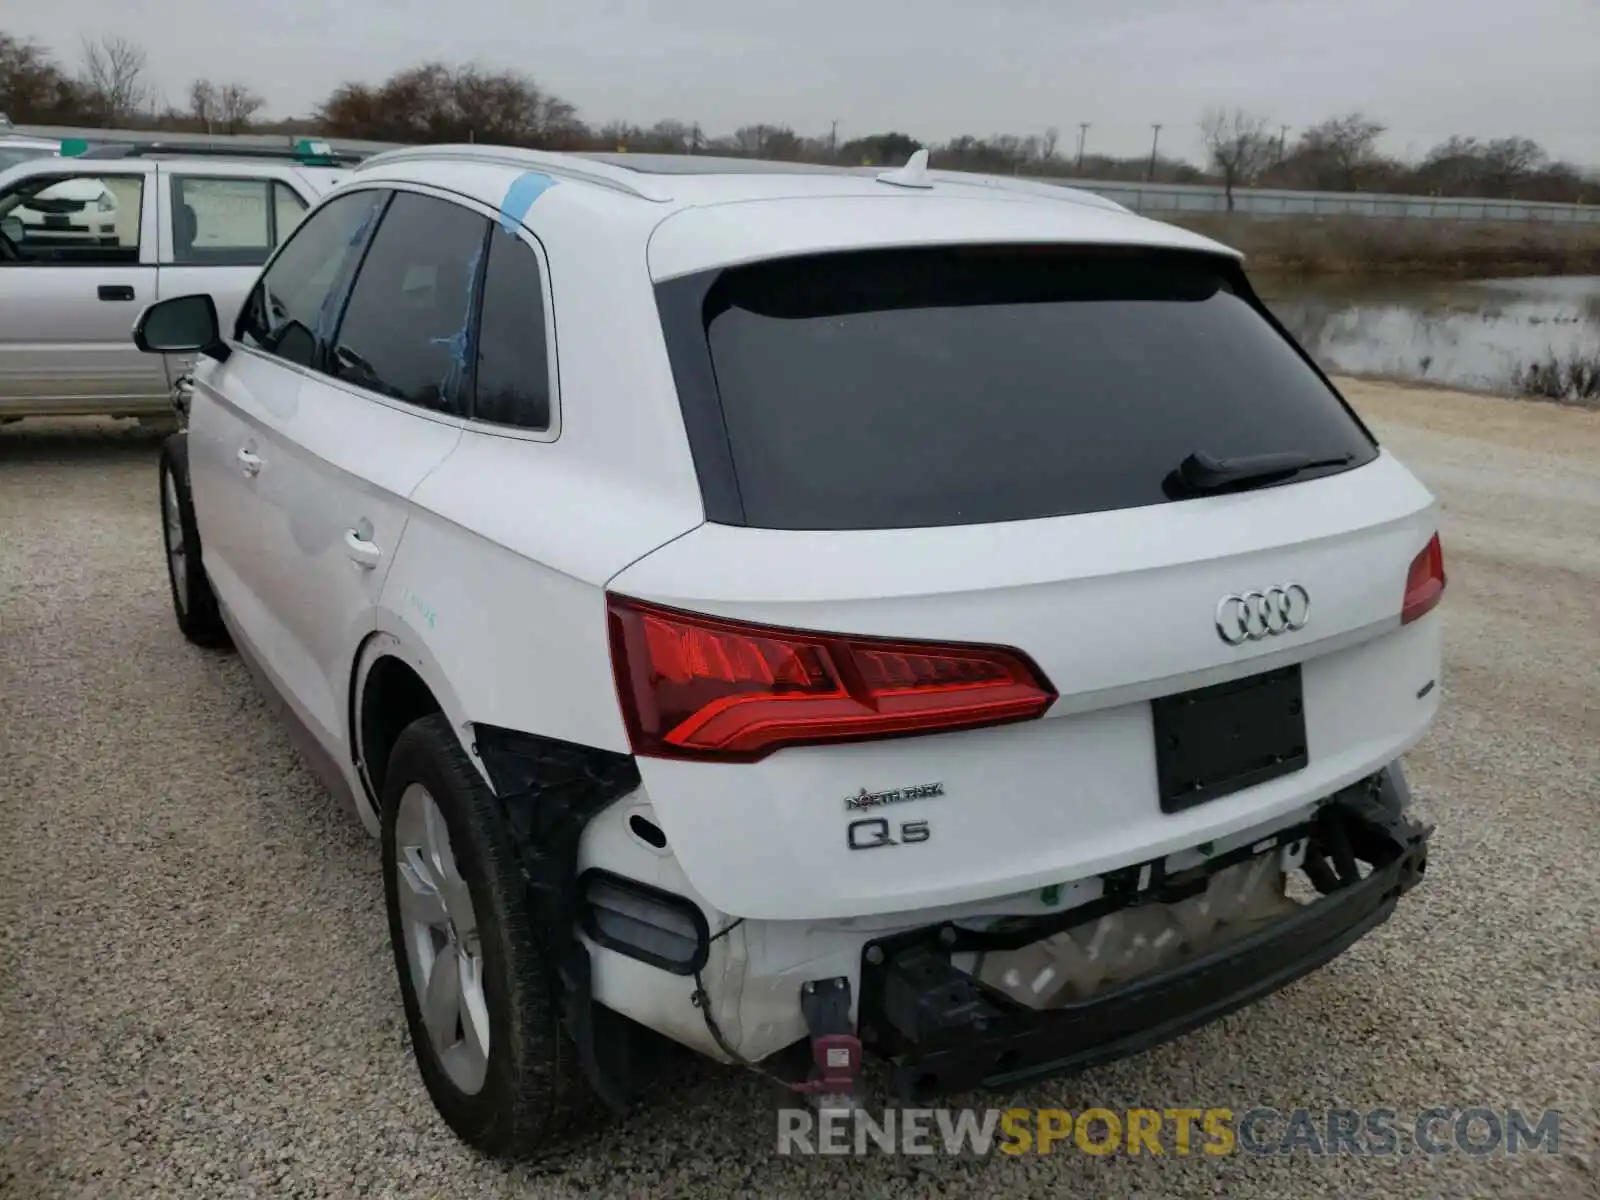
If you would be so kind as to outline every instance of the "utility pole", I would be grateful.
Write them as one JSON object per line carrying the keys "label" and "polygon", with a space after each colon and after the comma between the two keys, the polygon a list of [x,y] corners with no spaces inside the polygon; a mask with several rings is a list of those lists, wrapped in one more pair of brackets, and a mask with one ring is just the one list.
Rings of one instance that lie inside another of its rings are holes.
{"label": "utility pole", "polygon": [[1282,124],[1280,131],[1280,139],[1278,155],[1278,163],[1281,165],[1285,158],[1286,146],[1286,136],[1289,124]]}
{"label": "utility pole", "polygon": [[1163,126],[1159,123],[1152,123],[1153,135],[1151,157],[1147,177],[1147,181],[1153,181],[1157,158],[1157,149],[1160,130]]}
{"label": "utility pole", "polygon": [[1080,134],[1078,142],[1077,159],[1076,164],[1077,170],[1081,171],[1083,167],[1083,162],[1087,129],[1090,127],[1090,123],[1086,122],[1079,123]]}
{"label": "utility pole", "polygon": [[838,121],[836,118],[832,123],[830,134],[830,159],[837,159],[837,139]]}
{"label": "utility pole", "polygon": [[692,155],[698,152],[701,140],[701,126],[697,121],[693,127],[690,140],[689,153]]}

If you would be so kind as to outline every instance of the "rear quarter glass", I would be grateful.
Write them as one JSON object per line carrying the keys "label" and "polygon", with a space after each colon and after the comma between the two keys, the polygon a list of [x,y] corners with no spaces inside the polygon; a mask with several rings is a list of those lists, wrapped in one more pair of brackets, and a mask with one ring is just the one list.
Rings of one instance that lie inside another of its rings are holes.
{"label": "rear quarter glass", "polygon": [[659,284],[658,301],[709,517],[716,522],[763,528],[824,530],[912,528],[1003,522],[1171,503],[1162,481],[1188,455],[1199,450],[1218,459],[1289,452],[1349,463],[1305,472],[1299,480],[1361,466],[1377,456],[1373,439],[1317,369],[1256,300],[1236,263],[1189,252],[1072,246],[982,247],[851,252],[768,261]]}

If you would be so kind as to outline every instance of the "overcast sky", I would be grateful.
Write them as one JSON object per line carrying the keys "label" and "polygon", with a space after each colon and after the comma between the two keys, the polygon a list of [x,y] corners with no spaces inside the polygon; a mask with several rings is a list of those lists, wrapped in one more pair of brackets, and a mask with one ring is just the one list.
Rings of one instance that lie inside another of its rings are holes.
{"label": "overcast sky", "polygon": [[1241,105],[1296,128],[1338,111],[1362,108],[1389,124],[1388,150],[1417,154],[1450,134],[1533,136],[1556,155],[1600,167],[1600,0],[1136,0],[1121,12],[1102,0],[572,0],[39,0],[11,5],[0,28],[47,43],[75,67],[83,31],[123,35],[146,45],[156,83],[178,104],[194,76],[243,80],[267,98],[270,115],[305,115],[336,83],[353,78],[371,81],[427,58],[521,69],[566,98],[592,123],[680,118],[713,133],[760,121],[824,135],[837,119],[840,139],[893,128],[933,142],[964,133],[1038,133],[1057,125],[1064,149],[1074,148],[1083,121],[1091,151],[1146,153],[1157,121],[1163,150],[1198,158],[1197,115],[1209,104]]}

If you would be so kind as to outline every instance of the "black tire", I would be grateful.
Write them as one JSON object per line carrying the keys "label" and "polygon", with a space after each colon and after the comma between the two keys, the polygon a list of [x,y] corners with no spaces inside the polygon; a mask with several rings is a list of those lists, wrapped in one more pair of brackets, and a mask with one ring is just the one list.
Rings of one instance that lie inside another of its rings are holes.
{"label": "black tire", "polygon": [[[203,568],[200,542],[190,487],[186,437],[181,433],[165,439],[160,454],[159,475],[164,554],[175,616],[179,629],[191,643],[208,648],[219,649],[231,646],[231,639],[221,617],[215,595]],[[176,499],[178,529],[173,529],[167,511],[169,485]],[[184,567],[181,580],[174,561],[173,544],[175,535],[180,542]]]}
{"label": "black tire", "polygon": [[[501,807],[465,753],[447,719],[437,713],[408,725],[395,743],[384,778],[381,815],[385,894],[391,941],[413,1052],[431,1100],[444,1121],[465,1144],[498,1159],[530,1159],[558,1150],[596,1121],[602,1109],[576,1062],[574,1048],[560,1021],[559,986],[538,951],[527,891]],[[398,893],[396,830],[401,798],[417,782],[427,789],[442,816],[460,875],[466,884],[477,921],[489,1031],[486,1077],[477,1093],[466,1093],[447,1075],[424,1026],[406,951]]]}

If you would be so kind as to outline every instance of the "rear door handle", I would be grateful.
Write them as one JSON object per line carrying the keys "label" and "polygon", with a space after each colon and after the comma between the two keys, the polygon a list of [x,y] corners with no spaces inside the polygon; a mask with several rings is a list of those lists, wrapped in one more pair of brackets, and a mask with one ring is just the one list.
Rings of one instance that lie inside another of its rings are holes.
{"label": "rear door handle", "polygon": [[258,474],[262,465],[262,461],[259,456],[245,449],[241,449],[236,453],[237,460],[245,474],[252,477]]}
{"label": "rear door handle", "polygon": [[102,301],[131,301],[135,299],[135,290],[131,285],[119,284],[104,284],[98,286],[98,299]]}
{"label": "rear door handle", "polygon": [[382,556],[382,549],[369,539],[362,537],[358,529],[348,529],[344,536],[344,542],[350,559],[359,566],[365,569],[375,568]]}

